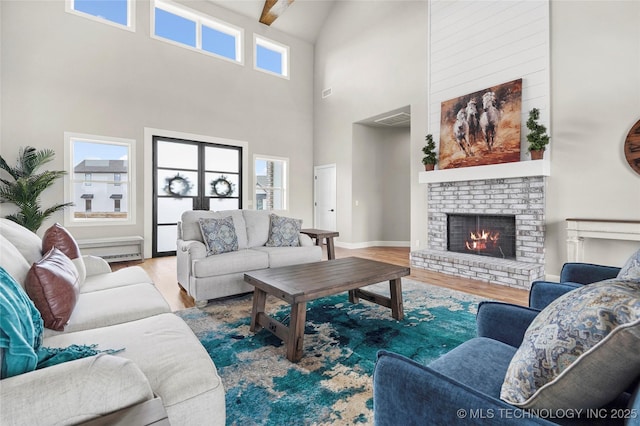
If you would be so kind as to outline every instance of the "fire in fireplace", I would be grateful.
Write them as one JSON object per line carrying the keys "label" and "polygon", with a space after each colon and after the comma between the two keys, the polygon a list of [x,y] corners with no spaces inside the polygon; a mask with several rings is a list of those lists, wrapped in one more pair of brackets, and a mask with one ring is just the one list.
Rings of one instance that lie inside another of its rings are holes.
{"label": "fire in fireplace", "polygon": [[501,258],[510,259],[516,259],[515,248],[515,216],[491,215],[448,214],[447,219],[447,246],[449,251]]}

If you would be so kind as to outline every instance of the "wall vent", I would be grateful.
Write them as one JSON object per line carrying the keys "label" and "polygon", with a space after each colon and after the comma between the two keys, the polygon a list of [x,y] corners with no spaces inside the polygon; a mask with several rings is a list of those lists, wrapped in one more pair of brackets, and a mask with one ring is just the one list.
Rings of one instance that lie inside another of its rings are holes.
{"label": "wall vent", "polygon": [[332,93],[332,88],[327,88],[322,91],[322,97],[323,99],[329,97]]}
{"label": "wall vent", "polygon": [[410,123],[411,115],[405,112],[401,112],[389,116],[383,117],[375,120],[374,119],[375,123],[389,126],[398,126],[405,125]]}

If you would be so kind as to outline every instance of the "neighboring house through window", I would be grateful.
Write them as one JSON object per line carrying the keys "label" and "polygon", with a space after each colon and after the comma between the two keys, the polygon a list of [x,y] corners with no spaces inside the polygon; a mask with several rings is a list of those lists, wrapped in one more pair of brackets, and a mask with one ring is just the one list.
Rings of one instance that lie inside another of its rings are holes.
{"label": "neighboring house through window", "polygon": [[288,210],[288,194],[287,190],[288,178],[288,159],[284,158],[260,156],[254,156],[254,170],[255,206],[256,210]]}
{"label": "neighboring house through window", "polygon": [[104,224],[108,223],[121,224],[135,223],[132,209],[134,205],[134,190],[135,172],[132,167],[135,150],[135,140],[99,136],[65,133],[66,148],[65,165],[68,172],[65,188],[65,199],[74,202],[74,206],[67,209],[66,222],[73,225],[88,224]]}

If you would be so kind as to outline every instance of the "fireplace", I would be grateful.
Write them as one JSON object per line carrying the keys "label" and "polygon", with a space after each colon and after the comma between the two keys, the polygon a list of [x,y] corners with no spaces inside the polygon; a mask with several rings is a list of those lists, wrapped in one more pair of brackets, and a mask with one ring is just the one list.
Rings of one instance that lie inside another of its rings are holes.
{"label": "fireplace", "polygon": [[[545,176],[532,176],[462,181],[430,182],[427,190],[428,214],[428,248],[411,251],[411,267],[513,287],[529,290],[533,281],[544,279],[545,249]],[[477,232],[493,226],[499,228],[500,248],[496,248],[499,257],[479,255],[467,249],[466,244],[470,238],[469,232]],[[456,244],[446,228],[453,216],[473,217],[472,225],[462,235],[462,242],[458,242],[458,251],[450,251]],[[501,219],[508,218],[509,224],[484,223],[488,214]],[[512,241],[506,246],[504,239],[506,235]],[[478,224],[476,214],[483,222]]]}
{"label": "fireplace", "polygon": [[514,215],[457,214],[447,214],[447,251],[508,259],[516,259],[516,221]]}

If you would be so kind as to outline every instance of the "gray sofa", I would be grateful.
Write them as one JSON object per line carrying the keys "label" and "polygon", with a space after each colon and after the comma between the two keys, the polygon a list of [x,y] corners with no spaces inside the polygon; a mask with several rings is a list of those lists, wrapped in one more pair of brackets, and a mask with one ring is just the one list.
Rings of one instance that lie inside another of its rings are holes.
{"label": "gray sofa", "polygon": [[[185,322],[174,314],[142,267],[129,267],[112,272],[110,266],[100,258],[83,256],[73,262],[81,261],[86,277],[80,283],[80,293],[70,318],[63,331],[45,329],[42,347],[63,348],[72,345],[98,345],[97,350],[124,349],[112,355],[103,354],[71,361],[0,380],[0,425],[17,425],[77,424],[155,401],[161,401],[170,423],[176,425],[225,424],[225,398],[223,384],[209,355]],[[32,264],[40,259],[42,242],[37,235],[6,219],[0,219],[0,266],[24,288],[27,274]]]}
{"label": "gray sofa", "polygon": [[[253,210],[232,210],[215,212],[202,210],[193,210],[184,212],[178,225],[177,254],[177,268],[178,282],[195,300],[197,305],[201,306],[209,300],[253,291],[253,287],[244,281],[244,273],[253,270],[313,262],[322,260],[322,249],[314,244],[308,235],[299,234],[300,247],[265,247],[270,231],[270,212]],[[203,241],[199,223],[199,218],[222,218],[232,216],[238,241],[238,251],[207,256],[207,250]]]}

